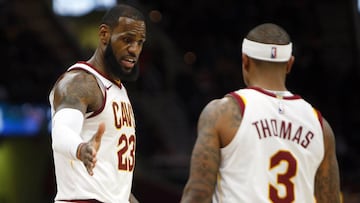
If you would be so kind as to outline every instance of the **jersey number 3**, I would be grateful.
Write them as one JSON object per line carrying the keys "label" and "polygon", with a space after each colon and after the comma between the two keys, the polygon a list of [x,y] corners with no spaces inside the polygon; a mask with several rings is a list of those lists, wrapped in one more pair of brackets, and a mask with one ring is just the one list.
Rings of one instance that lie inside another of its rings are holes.
{"label": "jersey number 3", "polygon": [[[278,173],[277,176],[277,187],[273,185],[269,184],[269,196],[272,202],[275,203],[290,203],[294,202],[294,184],[291,179],[296,175],[297,169],[297,161],[289,151],[279,151],[273,155],[270,160],[270,170],[272,170],[273,169],[281,164],[285,164],[287,165],[286,169],[284,173]],[[285,188],[285,192],[284,195],[279,195],[279,188],[281,184]]]}
{"label": "jersey number 3", "polygon": [[136,136],[132,135],[128,138],[127,137],[125,134],[122,134],[119,139],[118,146],[120,146],[120,148],[118,152],[118,168],[119,170],[128,171],[133,171],[135,163],[135,137]]}

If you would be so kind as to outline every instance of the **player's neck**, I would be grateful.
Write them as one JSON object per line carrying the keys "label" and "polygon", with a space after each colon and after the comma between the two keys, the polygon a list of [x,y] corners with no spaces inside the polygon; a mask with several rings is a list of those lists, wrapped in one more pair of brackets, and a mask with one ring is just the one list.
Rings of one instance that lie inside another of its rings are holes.
{"label": "player's neck", "polygon": [[287,89],[284,83],[276,81],[266,80],[261,80],[259,81],[253,82],[249,84],[249,86],[258,87],[266,90],[275,91],[287,91]]}
{"label": "player's neck", "polygon": [[276,95],[283,96],[293,96],[293,95],[290,91],[286,90],[280,90],[282,91],[275,90],[263,89],[266,91]]}
{"label": "player's neck", "polygon": [[88,63],[92,65],[94,67],[101,73],[105,75],[107,75],[105,70],[104,69],[104,62],[100,56],[96,53],[98,51],[96,50],[94,54],[87,62]]}

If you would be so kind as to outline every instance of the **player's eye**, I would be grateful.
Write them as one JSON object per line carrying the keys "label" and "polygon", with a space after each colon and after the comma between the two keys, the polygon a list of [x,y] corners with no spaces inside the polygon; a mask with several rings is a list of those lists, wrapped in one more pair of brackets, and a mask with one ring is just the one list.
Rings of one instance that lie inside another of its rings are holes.
{"label": "player's eye", "polygon": [[139,40],[138,43],[141,47],[144,43],[144,40]]}
{"label": "player's eye", "polygon": [[130,44],[132,41],[132,39],[128,37],[124,37],[123,40],[125,43]]}

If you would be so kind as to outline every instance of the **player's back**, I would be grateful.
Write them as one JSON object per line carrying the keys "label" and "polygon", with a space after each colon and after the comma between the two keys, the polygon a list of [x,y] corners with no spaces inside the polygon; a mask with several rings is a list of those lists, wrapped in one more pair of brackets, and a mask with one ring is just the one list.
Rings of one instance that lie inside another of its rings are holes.
{"label": "player's back", "polygon": [[307,202],[315,202],[314,195],[314,180],[317,169],[324,155],[323,135],[320,115],[314,110],[312,106],[298,96],[295,96],[288,92],[280,92],[286,95],[277,95],[255,87],[238,91],[232,94],[239,99],[240,103],[243,102],[242,117],[241,125],[233,139],[227,146],[221,149],[221,162],[216,190],[213,198],[213,202]]}

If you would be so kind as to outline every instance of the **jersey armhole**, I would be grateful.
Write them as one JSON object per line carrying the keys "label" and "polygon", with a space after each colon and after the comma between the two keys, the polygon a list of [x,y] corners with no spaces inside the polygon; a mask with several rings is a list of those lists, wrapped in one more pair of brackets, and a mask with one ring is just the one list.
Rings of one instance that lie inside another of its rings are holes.
{"label": "jersey armhole", "polygon": [[244,98],[236,93],[234,92],[232,92],[228,94],[230,96],[234,98],[237,102],[240,108],[241,116],[243,117],[245,109],[245,105],[246,103]]}
{"label": "jersey armhole", "polygon": [[320,123],[321,127],[322,129],[323,127],[323,118],[319,110],[318,110],[314,108],[315,109],[313,109]]}
{"label": "jersey armhole", "polygon": [[100,79],[94,74],[88,70],[79,66],[75,66],[77,67],[73,67],[66,72],[68,72],[72,70],[81,70],[86,72],[94,76],[94,77],[97,81],[98,86],[102,93],[103,97],[103,102],[100,108],[96,110],[91,112],[87,112],[86,114],[86,118],[90,118],[95,116],[102,112],[105,106],[106,101],[107,97],[107,89],[106,87]]}

